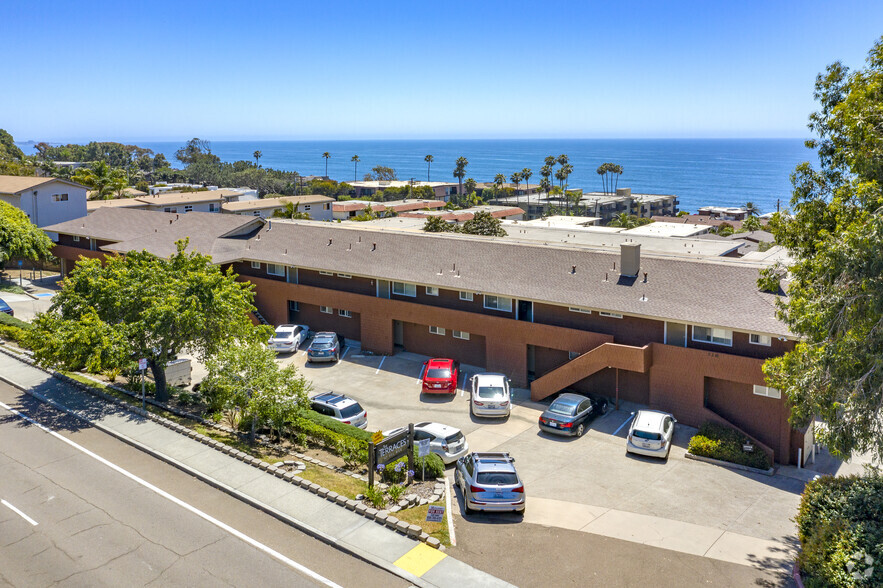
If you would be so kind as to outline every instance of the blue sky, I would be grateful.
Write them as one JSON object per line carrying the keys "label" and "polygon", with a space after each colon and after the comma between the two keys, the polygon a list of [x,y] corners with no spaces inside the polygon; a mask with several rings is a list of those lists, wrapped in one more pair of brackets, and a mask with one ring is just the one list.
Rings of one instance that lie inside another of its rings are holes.
{"label": "blue sky", "polygon": [[0,124],[20,140],[183,140],[195,136],[223,139],[794,137],[806,137],[806,117],[813,109],[812,88],[816,74],[835,59],[860,68],[869,49],[883,31],[883,1],[701,1],[445,2],[241,2],[83,1],[0,2],[0,28],[4,40]]}

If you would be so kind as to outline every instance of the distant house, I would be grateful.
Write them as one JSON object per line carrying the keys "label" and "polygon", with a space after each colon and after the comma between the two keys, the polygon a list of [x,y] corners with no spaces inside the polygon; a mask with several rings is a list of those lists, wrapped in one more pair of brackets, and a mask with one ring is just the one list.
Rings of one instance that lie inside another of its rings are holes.
{"label": "distant house", "polygon": [[493,218],[509,220],[522,220],[524,215],[524,210],[517,207],[484,205],[465,209],[449,211],[450,210],[422,210],[402,213],[398,216],[409,218],[428,218],[432,216],[437,216],[446,221],[458,224],[472,219],[477,212],[488,212]]}
{"label": "distant house", "polygon": [[355,189],[354,198],[370,197],[386,189],[393,188],[406,188],[410,186],[414,188],[424,187],[429,186],[433,191],[435,198],[446,201],[453,195],[457,193],[459,184],[456,182],[432,182],[416,181],[412,182],[395,180],[372,180],[368,181],[360,181],[346,182]]}
{"label": "distant house", "polygon": [[23,210],[37,227],[42,227],[86,216],[87,187],[71,181],[49,177],[12,176],[0,175],[0,200]]}
{"label": "distant house", "polygon": [[412,211],[433,210],[445,207],[445,202],[441,200],[406,199],[395,201],[378,202],[359,200],[352,200],[333,203],[333,219],[338,220],[346,220],[364,213],[368,207],[381,218],[387,216],[391,212],[398,214]]}
{"label": "distant house", "polygon": [[312,220],[332,221],[332,205],[334,199],[326,196],[318,195],[301,195],[232,202],[222,204],[222,212],[232,214],[255,216],[263,218],[273,217],[274,212],[283,210],[288,203],[296,204],[298,211],[308,213]]}
{"label": "distant house", "polygon": [[183,213],[195,211],[202,212],[221,212],[223,204],[252,199],[252,192],[247,190],[231,189],[217,189],[192,192],[163,192],[151,195],[117,199],[90,201],[89,206],[89,212],[102,208],[134,208],[161,212],[176,213]]}

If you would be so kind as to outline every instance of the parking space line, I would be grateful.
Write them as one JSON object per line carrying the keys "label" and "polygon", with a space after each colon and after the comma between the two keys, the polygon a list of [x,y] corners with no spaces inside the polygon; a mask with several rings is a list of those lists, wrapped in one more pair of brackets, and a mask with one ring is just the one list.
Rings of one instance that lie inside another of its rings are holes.
{"label": "parking space line", "polygon": [[37,526],[39,524],[23,512],[8,502],[4,499],[0,500],[0,504],[1,503],[17,514],[28,522],[33,526]]}
{"label": "parking space line", "polygon": [[421,366],[421,368],[420,373],[417,379],[416,383],[419,384],[422,382],[423,375],[426,368],[426,364],[425,364]]}
{"label": "parking space line", "polygon": [[463,378],[463,382],[461,388],[461,398],[464,394],[465,390],[465,383],[467,379],[468,373],[464,371]]}
{"label": "parking space line", "polygon": [[341,359],[345,358],[347,354],[350,349],[350,346],[346,346],[344,352],[341,357],[340,359]]}
{"label": "parking space line", "polygon": [[381,361],[378,367],[375,372],[375,375],[378,374],[385,360],[386,356],[384,356],[386,355],[382,356]]}
{"label": "parking space line", "polygon": [[617,435],[622,428],[631,421],[634,416],[635,415],[631,415],[614,431],[613,436]]}

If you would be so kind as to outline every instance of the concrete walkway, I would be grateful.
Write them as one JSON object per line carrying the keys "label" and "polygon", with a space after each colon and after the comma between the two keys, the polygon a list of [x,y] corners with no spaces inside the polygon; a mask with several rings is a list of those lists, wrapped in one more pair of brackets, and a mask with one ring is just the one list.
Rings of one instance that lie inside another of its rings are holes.
{"label": "concrete walkway", "polygon": [[314,494],[149,420],[105,402],[5,353],[0,353],[0,379],[74,414],[107,432],[166,461],[243,500],[344,551],[382,567],[419,586],[509,586],[509,584],[448,556],[443,552],[406,537]]}

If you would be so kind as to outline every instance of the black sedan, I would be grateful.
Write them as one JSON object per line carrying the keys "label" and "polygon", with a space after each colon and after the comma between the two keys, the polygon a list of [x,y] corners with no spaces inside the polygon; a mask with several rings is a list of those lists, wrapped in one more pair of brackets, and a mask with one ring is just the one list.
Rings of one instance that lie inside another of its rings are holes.
{"label": "black sedan", "polygon": [[608,403],[606,399],[589,397],[572,393],[566,393],[557,397],[539,418],[539,428],[543,431],[555,434],[581,437],[586,430],[588,421],[598,415],[606,413],[608,408]]}

